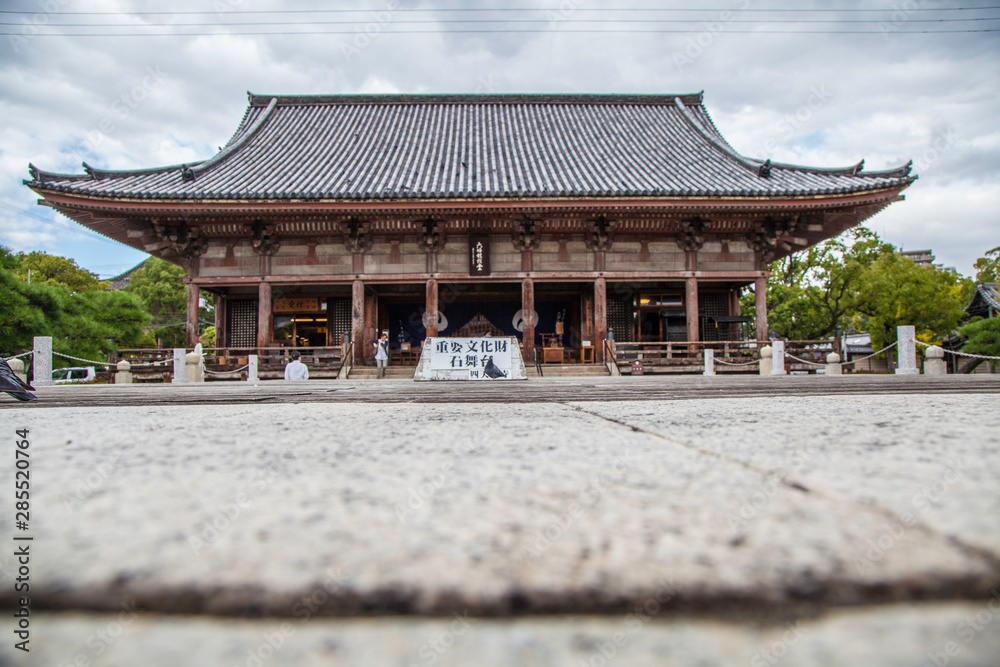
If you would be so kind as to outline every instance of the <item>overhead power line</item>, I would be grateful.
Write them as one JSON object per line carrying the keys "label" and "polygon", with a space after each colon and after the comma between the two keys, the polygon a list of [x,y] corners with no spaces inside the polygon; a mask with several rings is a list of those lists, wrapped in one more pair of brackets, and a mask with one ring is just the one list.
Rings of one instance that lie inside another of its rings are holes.
{"label": "overhead power line", "polygon": [[[473,7],[458,8],[436,7],[398,8],[392,11],[377,7],[352,9],[342,8],[306,9],[256,10],[237,9],[218,11],[138,11],[132,12],[110,11],[98,11],[86,12],[62,11],[47,13],[54,16],[73,15],[106,16],[198,15],[206,16],[226,14],[230,11],[235,14],[283,14],[360,13],[387,11],[403,13],[434,13],[441,12],[464,13],[491,12],[551,12],[560,11],[558,7],[548,8],[503,7],[495,8]],[[899,10],[908,14],[914,13],[965,11],[977,11],[993,9],[1000,9],[1000,5],[991,6],[935,8],[909,8],[905,10],[890,7],[881,9],[843,8],[749,8],[727,7],[673,8],[651,7],[614,8],[606,7],[579,7],[572,10],[576,12],[720,12],[758,13],[773,12],[796,13],[877,13],[890,14]],[[0,14],[15,14],[30,15],[41,13],[36,10],[0,10]]]}
{"label": "overhead power line", "polygon": [[[252,21],[200,23],[153,23],[141,25],[118,23],[49,23],[38,28],[85,28],[108,27],[135,28],[146,27],[230,27],[271,25],[276,27],[302,25],[337,25],[344,26],[369,24],[370,20],[356,20],[316,21]],[[550,19],[465,19],[409,20],[392,20],[391,25],[464,24],[553,24]],[[724,23],[759,24],[860,24],[875,26],[885,21],[871,19],[823,20],[809,19],[727,19]],[[559,19],[558,24],[594,23],[601,24],[615,23],[634,24],[704,24],[706,19],[621,19],[615,18],[593,19],[568,19]],[[909,19],[906,24],[918,23],[923,24],[994,21],[1000,21],[1000,17],[977,17],[969,18]],[[19,22],[0,22],[1,26],[24,26]]]}
{"label": "overhead power line", "polygon": [[[698,34],[698,30],[684,30],[654,29],[650,30],[632,29],[619,30],[615,29],[596,30],[571,28],[569,29],[467,29],[445,30],[383,30],[378,34],[389,35],[503,34],[529,34],[534,33],[581,34]],[[31,37],[166,37],[201,36],[294,36],[321,35],[356,35],[357,31],[329,30],[311,31],[184,32],[98,33],[33,33]],[[760,35],[767,34],[806,35],[865,34],[886,34],[885,30],[732,30],[726,29],[724,34],[747,34]],[[984,29],[944,30],[893,30],[892,35],[993,33],[1000,32],[1000,28]],[[0,32],[0,36],[15,36],[19,33]]]}

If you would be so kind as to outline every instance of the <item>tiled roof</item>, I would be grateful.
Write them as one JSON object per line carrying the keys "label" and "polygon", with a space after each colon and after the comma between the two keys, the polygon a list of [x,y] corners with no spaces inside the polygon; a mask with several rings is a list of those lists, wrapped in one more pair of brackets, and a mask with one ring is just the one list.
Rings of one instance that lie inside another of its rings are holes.
{"label": "tiled roof", "polygon": [[969,304],[966,306],[965,311],[971,315],[988,316],[991,309],[994,311],[1000,311],[1000,290],[998,290],[997,283],[990,283],[982,282],[976,284],[976,290]]}
{"label": "tiled roof", "polygon": [[258,199],[351,200],[471,198],[744,196],[783,196],[846,194],[909,185],[910,165],[882,172],[864,172],[863,163],[842,169],[809,168],[747,158],[735,152],[721,136],[697,95],[491,95],[279,96],[253,95],[238,130],[218,154],[203,162],[132,171],[99,170],[85,165],[85,175],[53,174],[30,166],[33,188],[101,197],[152,199]]}

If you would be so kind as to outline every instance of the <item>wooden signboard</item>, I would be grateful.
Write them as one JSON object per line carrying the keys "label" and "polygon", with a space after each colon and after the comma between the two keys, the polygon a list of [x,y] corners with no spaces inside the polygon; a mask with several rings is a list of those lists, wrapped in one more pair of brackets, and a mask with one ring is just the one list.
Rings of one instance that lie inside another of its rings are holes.
{"label": "wooden signboard", "polygon": [[282,297],[274,299],[273,304],[273,313],[320,312],[320,299],[317,297]]}
{"label": "wooden signboard", "polygon": [[469,238],[469,272],[470,276],[486,276],[490,275],[490,239],[489,235],[481,234],[471,234]]}

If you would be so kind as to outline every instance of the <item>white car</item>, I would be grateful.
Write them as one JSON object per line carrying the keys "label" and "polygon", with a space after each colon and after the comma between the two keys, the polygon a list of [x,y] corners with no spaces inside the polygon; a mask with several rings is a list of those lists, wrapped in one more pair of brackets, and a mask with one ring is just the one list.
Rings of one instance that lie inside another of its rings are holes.
{"label": "white car", "polygon": [[96,371],[94,367],[73,367],[52,370],[52,379],[55,384],[68,384],[94,382],[96,378]]}

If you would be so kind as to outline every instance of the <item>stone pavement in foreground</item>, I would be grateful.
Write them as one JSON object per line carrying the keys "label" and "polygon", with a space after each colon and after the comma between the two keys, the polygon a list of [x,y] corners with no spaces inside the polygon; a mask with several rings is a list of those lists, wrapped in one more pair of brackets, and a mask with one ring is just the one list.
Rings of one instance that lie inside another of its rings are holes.
{"label": "stone pavement in foreground", "polygon": [[[515,385],[417,384],[413,382],[42,388],[38,404],[21,406],[0,398],[0,421],[7,430],[2,479],[14,486],[13,429],[30,428],[32,497],[31,536],[32,652],[13,651],[12,624],[5,628],[0,664],[33,665],[753,665],[997,665],[1000,637],[1000,381],[890,377],[873,380],[822,378],[623,378],[531,381]],[[2,550],[0,597],[13,607],[14,550]],[[0,519],[7,545],[14,530],[11,506]]]}

